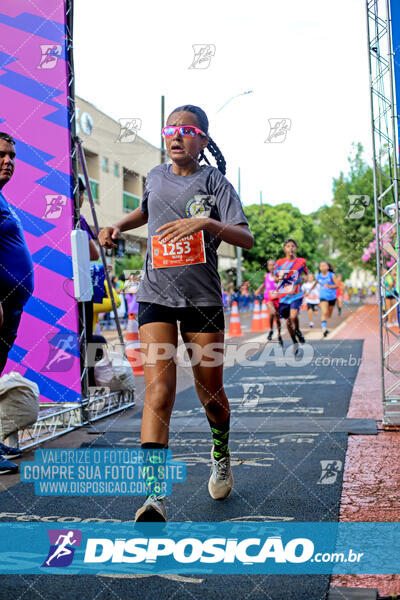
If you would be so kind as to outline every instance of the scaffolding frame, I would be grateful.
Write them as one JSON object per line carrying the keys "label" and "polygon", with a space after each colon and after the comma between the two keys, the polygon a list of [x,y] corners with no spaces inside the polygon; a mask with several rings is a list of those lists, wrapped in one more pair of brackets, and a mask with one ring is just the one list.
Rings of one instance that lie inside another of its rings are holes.
{"label": "scaffolding frame", "polygon": [[[374,199],[376,237],[377,287],[379,306],[379,331],[381,382],[381,389],[383,405],[383,426],[400,425],[400,338],[399,333],[390,322],[395,314],[398,320],[400,304],[399,285],[400,246],[399,239],[399,180],[397,118],[394,93],[393,54],[392,48],[390,6],[389,0],[366,0],[368,50],[369,60],[371,117],[373,161]],[[397,276],[394,305],[387,309],[385,301],[385,284],[394,272]],[[388,268],[388,246],[394,263]],[[385,223],[388,230],[382,230]],[[392,210],[392,215],[388,210],[390,206]],[[390,238],[393,244],[388,244]]]}
{"label": "scaffolding frame", "polygon": [[83,426],[89,425],[95,421],[112,415],[135,405],[134,396],[134,391],[116,391],[101,396],[91,397],[78,404],[62,405],[61,407],[54,404],[51,408],[43,408],[37,422],[18,431],[18,438],[13,440],[20,449],[25,450],[35,447],[42,443],[56,438]]}

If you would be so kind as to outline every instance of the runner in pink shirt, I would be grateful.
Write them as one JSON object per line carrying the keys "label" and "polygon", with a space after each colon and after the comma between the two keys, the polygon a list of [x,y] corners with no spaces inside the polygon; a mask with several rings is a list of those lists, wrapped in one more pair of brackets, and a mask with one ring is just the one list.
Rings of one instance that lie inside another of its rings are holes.
{"label": "runner in pink shirt", "polygon": [[265,275],[264,283],[256,290],[255,295],[259,295],[264,287],[264,298],[267,304],[270,317],[270,330],[267,338],[270,342],[273,336],[273,321],[276,320],[278,332],[278,340],[281,345],[283,345],[283,341],[281,337],[281,323],[279,313],[279,296],[276,285],[274,273],[275,265],[275,260],[269,259],[267,265],[267,272]]}

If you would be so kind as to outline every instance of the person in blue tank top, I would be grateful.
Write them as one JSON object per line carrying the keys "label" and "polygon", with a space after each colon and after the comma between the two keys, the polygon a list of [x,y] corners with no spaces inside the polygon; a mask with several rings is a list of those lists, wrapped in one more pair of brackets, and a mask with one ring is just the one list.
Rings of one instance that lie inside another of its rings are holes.
{"label": "person in blue tank top", "polygon": [[[12,206],[8,203],[1,190],[11,179],[14,172],[16,155],[14,139],[8,133],[0,132],[0,376],[5,366],[9,352],[14,344],[23,311],[24,306],[33,293],[34,280],[33,275],[33,264],[30,252],[26,243],[22,226],[19,218]],[[12,462],[10,458],[19,458],[22,453],[18,448],[11,448],[0,442],[0,475],[18,472],[18,465]]]}
{"label": "person in blue tank top", "polygon": [[315,285],[313,287],[318,283],[320,287],[321,326],[322,326],[323,337],[327,337],[329,333],[327,326],[327,320],[331,317],[336,301],[336,291],[338,286],[338,282],[334,274],[332,266],[327,261],[322,261],[320,264],[320,272],[317,276]]}
{"label": "person in blue tank top", "polygon": [[34,283],[33,276],[33,264],[30,252],[26,243],[22,226],[19,218],[12,206],[8,203],[1,190],[11,179],[14,173],[16,152],[14,139],[6,133],[0,132],[0,304],[3,321],[0,325],[0,375],[3,370],[7,361],[8,354],[15,341],[24,306],[32,295]]}

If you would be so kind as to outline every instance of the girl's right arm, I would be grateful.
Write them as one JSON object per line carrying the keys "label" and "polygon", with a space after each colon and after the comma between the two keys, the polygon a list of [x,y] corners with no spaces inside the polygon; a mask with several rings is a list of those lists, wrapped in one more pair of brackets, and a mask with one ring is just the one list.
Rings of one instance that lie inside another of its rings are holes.
{"label": "girl's right arm", "polygon": [[113,241],[119,237],[121,232],[127,231],[133,229],[140,227],[148,222],[148,213],[143,213],[139,207],[127,215],[113,226],[103,228],[99,233],[98,238],[99,242],[103,247],[107,248],[118,247]]}

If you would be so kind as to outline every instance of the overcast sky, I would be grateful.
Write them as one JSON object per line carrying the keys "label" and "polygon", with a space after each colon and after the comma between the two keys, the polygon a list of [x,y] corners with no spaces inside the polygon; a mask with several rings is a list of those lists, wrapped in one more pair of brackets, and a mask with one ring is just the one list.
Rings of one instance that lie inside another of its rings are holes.
{"label": "overcast sky", "polygon": [[[368,74],[365,0],[286,0],[282,2],[275,0],[202,0],[198,2],[150,0],[146,3],[129,0],[75,0],[75,51],[76,93],[113,118],[141,118],[142,127],[138,134],[156,146],[160,144],[160,96],[166,95],[166,114],[183,103],[197,104],[206,111],[210,122],[210,133],[224,154],[227,164],[227,177],[237,188],[237,170],[241,168],[241,195],[244,205],[259,202],[260,189],[265,203],[291,202],[307,214],[332,200],[332,178],[347,170],[347,159],[353,142],[361,141],[367,160],[371,157]],[[213,44],[216,50],[207,69],[189,69],[194,57],[193,44]],[[290,119],[292,125],[282,143],[265,143],[270,132],[269,119]],[[230,98],[248,89],[254,93],[234,98],[221,112],[216,112]]]}

